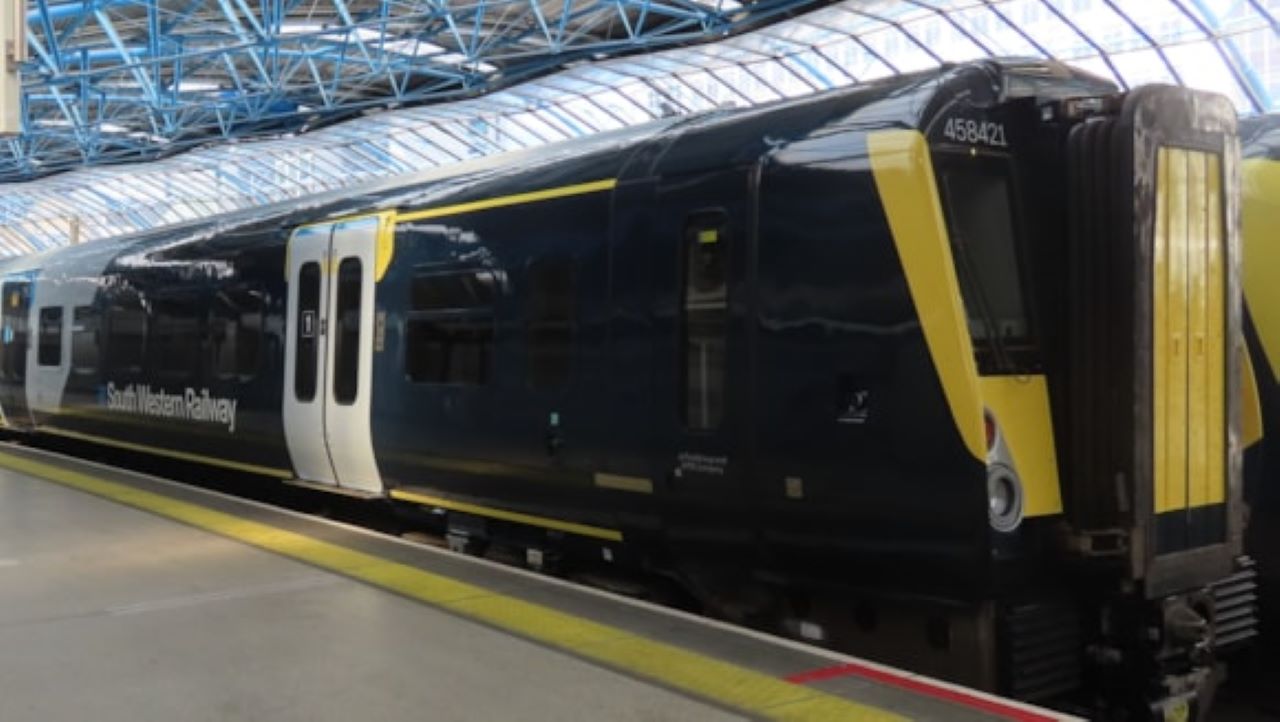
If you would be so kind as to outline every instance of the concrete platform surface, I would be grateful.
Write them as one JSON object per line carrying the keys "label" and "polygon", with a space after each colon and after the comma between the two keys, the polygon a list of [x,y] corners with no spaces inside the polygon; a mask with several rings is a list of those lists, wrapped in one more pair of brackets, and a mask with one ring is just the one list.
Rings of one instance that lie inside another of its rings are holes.
{"label": "concrete platform surface", "polygon": [[1054,720],[1063,716],[820,650],[564,583],[558,580],[143,476],[32,450],[0,446],[0,720],[128,722],[151,720],[633,720],[637,721],[763,719],[810,720]]}

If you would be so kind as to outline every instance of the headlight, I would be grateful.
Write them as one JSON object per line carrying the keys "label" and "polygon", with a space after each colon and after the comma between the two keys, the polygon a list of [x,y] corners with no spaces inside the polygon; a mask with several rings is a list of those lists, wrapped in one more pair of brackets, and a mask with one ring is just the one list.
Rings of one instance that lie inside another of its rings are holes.
{"label": "headlight", "polygon": [[999,532],[1007,533],[1016,530],[1023,520],[1023,493],[1021,483],[1011,469],[1002,464],[994,464],[988,467],[988,481],[989,519],[992,528]]}

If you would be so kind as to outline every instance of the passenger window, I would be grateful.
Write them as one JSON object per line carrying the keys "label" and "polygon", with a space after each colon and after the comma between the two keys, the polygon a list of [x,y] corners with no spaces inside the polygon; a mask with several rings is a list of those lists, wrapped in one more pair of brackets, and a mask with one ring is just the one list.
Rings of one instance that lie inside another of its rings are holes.
{"label": "passenger window", "polygon": [[529,266],[529,321],[527,342],[529,357],[528,376],[532,388],[545,389],[563,386],[568,379],[571,367],[574,308],[574,267],[570,259],[540,259]]}
{"label": "passenger window", "polygon": [[298,317],[294,324],[297,352],[294,386],[295,396],[300,402],[309,402],[314,399],[317,387],[320,289],[320,268],[317,262],[312,261],[303,264],[299,271]]}
{"label": "passenger window", "polygon": [[421,273],[412,278],[410,304],[413,311],[440,311],[463,310],[492,305],[495,295],[495,275],[482,269],[450,272]]}
{"label": "passenger window", "polygon": [[215,295],[210,314],[210,329],[211,349],[214,372],[219,379],[225,380],[236,379],[242,382],[250,380],[256,376],[261,359],[261,354],[264,305],[262,293],[256,289],[241,287],[225,289]]}
{"label": "passenger window", "polygon": [[40,366],[59,366],[61,362],[61,353],[62,321],[63,309],[59,307],[46,307],[39,310],[39,332],[37,361]]}
{"label": "passenger window", "polygon": [[359,258],[349,257],[342,260],[338,267],[337,282],[335,345],[335,362],[333,391],[335,400],[340,404],[351,404],[355,401],[358,390],[361,315],[362,265]]}
{"label": "passenger window", "polygon": [[684,281],[682,304],[682,340],[684,375],[683,420],[688,428],[694,430],[711,430],[720,427],[725,411],[726,346],[728,325],[728,268],[730,239],[727,234],[727,222],[723,211],[696,213],[686,223],[683,241]]}
{"label": "passenger window", "polygon": [[96,373],[99,361],[98,321],[93,308],[86,306],[74,307],[71,334],[71,372],[81,375],[90,375]]}
{"label": "passenger window", "polygon": [[119,374],[135,374],[141,371],[143,361],[147,319],[146,312],[137,293],[132,291],[123,291],[115,294],[107,313],[107,367],[111,372]]}
{"label": "passenger window", "polygon": [[500,276],[492,271],[471,269],[454,271],[422,270],[412,278],[410,289],[410,310],[407,318],[405,342],[405,370],[410,380],[424,383],[482,385],[488,383],[494,334],[492,305],[499,291]]}
{"label": "passenger window", "polygon": [[25,379],[29,338],[30,282],[11,282],[3,284],[3,336],[0,355],[0,375],[11,381],[21,381]]}
{"label": "passenger window", "polygon": [[151,298],[151,316],[147,344],[147,368],[162,378],[171,381],[187,381],[199,374],[200,351],[203,335],[202,321],[205,314],[198,299],[191,297],[160,296]]}

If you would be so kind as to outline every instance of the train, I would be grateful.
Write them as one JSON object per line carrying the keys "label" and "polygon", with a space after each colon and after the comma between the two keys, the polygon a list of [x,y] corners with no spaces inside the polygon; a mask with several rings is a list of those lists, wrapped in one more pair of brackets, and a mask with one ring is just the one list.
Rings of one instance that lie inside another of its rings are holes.
{"label": "train", "polygon": [[1258,390],[1262,420],[1261,430],[1246,432],[1244,495],[1250,514],[1246,540],[1248,553],[1258,566],[1263,626],[1268,629],[1280,628],[1280,467],[1280,400],[1280,298],[1275,297],[1274,276],[1280,265],[1276,235],[1280,225],[1280,115],[1273,114],[1244,119],[1239,127],[1242,145],[1242,224],[1244,251],[1245,331],[1253,373],[1247,378]]}
{"label": "train", "polygon": [[437,526],[458,551],[506,549],[537,569],[573,561],[677,584],[708,613],[1015,697],[1116,719],[1202,717],[1221,677],[1220,641],[1257,632],[1247,588],[1257,571],[1244,554],[1244,434],[1261,428],[1258,394],[1249,395],[1240,269],[1240,150],[1235,109],[1219,95],[1163,85],[1127,90],[1058,62],[992,58],[749,108],[721,108],[123,238],[11,259],[0,265],[0,409],[10,436],[135,452],[370,499]]}

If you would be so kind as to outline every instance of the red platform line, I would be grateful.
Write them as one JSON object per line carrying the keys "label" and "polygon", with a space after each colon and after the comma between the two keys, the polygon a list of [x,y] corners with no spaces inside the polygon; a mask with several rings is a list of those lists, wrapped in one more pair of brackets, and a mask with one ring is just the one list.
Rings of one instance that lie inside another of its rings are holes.
{"label": "red platform line", "polygon": [[921,678],[853,662],[789,675],[784,680],[801,685],[848,676],[859,677],[956,704],[1018,722],[1056,722],[1059,718],[1001,701],[995,698],[965,691]]}

